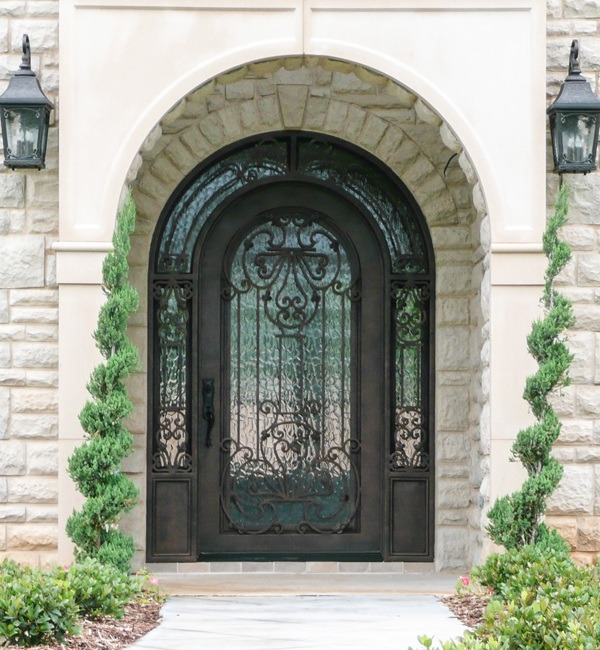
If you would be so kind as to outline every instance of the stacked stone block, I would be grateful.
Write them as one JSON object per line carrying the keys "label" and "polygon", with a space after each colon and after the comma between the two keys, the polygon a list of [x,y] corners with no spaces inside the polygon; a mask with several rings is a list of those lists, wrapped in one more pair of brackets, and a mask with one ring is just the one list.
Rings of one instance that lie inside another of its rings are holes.
{"label": "stacked stone block", "polygon": [[[44,565],[55,560],[58,534],[57,521],[58,478],[57,474],[58,330],[58,295],[52,246],[58,235],[58,109],[52,113],[46,170],[25,172],[0,171],[0,559],[7,556],[29,564]],[[56,106],[58,86],[58,0],[1,0],[0,5],[0,93],[6,88],[11,72],[18,69],[21,59],[21,40],[24,33],[29,34],[32,51],[32,64],[45,92]]]}
{"label": "stacked stone block", "polygon": [[[561,276],[561,289],[573,302],[577,323],[569,335],[569,346],[575,357],[571,371],[572,385],[555,398],[563,423],[563,431],[553,453],[565,466],[564,478],[549,504],[548,521],[566,538],[579,561],[590,562],[600,551],[600,173],[593,173],[585,176],[573,175],[564,177],[571,189],[569,221],[561,236],[572,245],[573,261]],[[600,0],[549,0],[547,4],[547,88],[548,102],[553,101],[567,73],[570,45],[573,38],[579,38],[582,73],[591,83],[596,95],[600,94]],[[552,172],[552,162],[548,145],[548,207],[550,211],[556,193],[559,178]]]}

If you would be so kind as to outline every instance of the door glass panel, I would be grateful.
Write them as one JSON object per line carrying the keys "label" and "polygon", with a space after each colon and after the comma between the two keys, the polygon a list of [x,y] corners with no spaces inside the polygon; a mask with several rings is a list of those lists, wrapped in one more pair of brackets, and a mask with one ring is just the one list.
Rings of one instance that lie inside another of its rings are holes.
{"label": "door glass panel", "polygon": [[426,353],[426,336],[428,326],[429,286],[425,284],[408,283],[395,280],[392,284],[392,308],[394,335],[394,381],[395,389],[393,447],[391,458],[391,467],[395,470],[418,469],[427,469],[429,461],[429,443],[427,433],[428,425],[426,412],[424,408],[422,386],[424,377],[423,368],[423,360]]}
{"label": "door glass panel", "polygon": [[222,443],[225,459],[221,485],[221,500],[228,530],[246,533],[313,533],[355,530],[360,488],[358,466],[359,451],[352,399],[356,360],[356,335],[354,331],[359,298],[358,278],[343,242],[316,211],[305,210],[277,210],[264,215],[237,245],[225,270],[222,295],[226,305],[229,348],[229,435]]}
{"label": "door glass panel", "polygon": [[173,208],[161,234],[160,249],[157,258],[157,271],[190,273],[191,268],[192,252],[199,233],[209,216],[215,208],[234,192],[244,186],[263,178],[282,176],[287,172],[287,147],[285,142],[274,140],[262,140],[243,149],[232,156],[215,163],[204,170]]}

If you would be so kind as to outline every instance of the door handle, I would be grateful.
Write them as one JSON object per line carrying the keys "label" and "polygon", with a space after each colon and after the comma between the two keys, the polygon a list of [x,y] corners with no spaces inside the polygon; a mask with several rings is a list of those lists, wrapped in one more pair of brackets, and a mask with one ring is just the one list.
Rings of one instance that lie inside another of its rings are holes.
{"label": "door handle", "polygon": [[212,447],[211,433],[215,419],[214,406],[214,379],[210,378],[202,380],[202,396],[203,400],[202,417],[207,423],[205,443],[206,447]]}

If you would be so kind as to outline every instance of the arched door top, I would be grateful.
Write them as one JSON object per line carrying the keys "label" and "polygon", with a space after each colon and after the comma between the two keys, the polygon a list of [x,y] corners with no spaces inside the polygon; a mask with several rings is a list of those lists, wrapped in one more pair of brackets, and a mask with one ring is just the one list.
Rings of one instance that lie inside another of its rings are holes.
{"label": "arched door top", "polygon": [[277,132],[246,139],[222,150],[201,163],[181,183],[163,210],[154,238],[152,259],[155,273],[191,272],[193,255],[201,230],[214,210],[231,197],[262,183],[278,180],[297,178],[331,186],[360,202],[378,225],[388,246],[393,272],[427,274],[433,267],[432,245],[424,217],[409,191],[398,177],[367,152],[337,138],[303,132]]}

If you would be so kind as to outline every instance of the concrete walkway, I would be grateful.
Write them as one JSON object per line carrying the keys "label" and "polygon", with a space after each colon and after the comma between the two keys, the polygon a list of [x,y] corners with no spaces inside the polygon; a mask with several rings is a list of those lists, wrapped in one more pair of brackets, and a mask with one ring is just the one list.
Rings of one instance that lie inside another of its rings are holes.
{"label": "concrete walkway", "polygon": [[160,626],[131,646],[140,650],[332,650],[350,649],[406,650],[410,647],[421,648],[416,637],[425,633],[439,640],[448,640],[462,635],[465,629],[433,595],[376,596],[194,597],[173,597],[162,607],[163,620]]}
{"label": "concrete walkway", "polygon": [[[184,591],[180,583],[187,584],[187,592],[213,595],[175,596],[170,598],[163,608],[161,625],[130,647],[140,650],[327,650],[348,649],[407,650],[411,647],[421,649],[416,636],[426,634],[441,642],[460,636],[467,630],[433,594],[451,591],[456,583],[456,576],[434,574],[424,575],[259,576],[238,576],[224,575],[202,576],[200,580],[193,576],[161,577],[161,586],[172,593]],[[246,592],[256,595],[240,595],[240,587],[246,586]],[[237,594],[229,596],[223,594],[228,592]]]}

